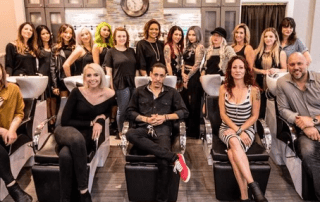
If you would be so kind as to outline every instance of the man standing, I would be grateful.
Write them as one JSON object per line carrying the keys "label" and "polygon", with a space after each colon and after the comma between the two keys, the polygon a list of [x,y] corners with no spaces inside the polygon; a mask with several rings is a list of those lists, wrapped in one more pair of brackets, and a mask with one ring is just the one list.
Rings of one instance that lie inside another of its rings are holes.
{"label": "man standing", "polygon": [[289,74],[284,76],[277,81],[277,102],[280,115],[288,121],[289,123],[294,124],[301,129],[298,139],[298,149],[302,163],[309,176],[313,178],[314,186],[317,199],[320,200],[320,137],[319,130],[320,132],[320,126],[319,122],[320,118],[320,73],[308,71],[308,68],[306,59],[301,53],[295,52],[289,56],[288,65]]}
{"label": "man standing", "polygon": [[168,165],[173,164],[175,165],[174,169],[179,171],[181,178],[184,182],[188,182],[190,178],[191,174],[189,169],[186,165],[183,155],[171,152],[171,140],[172,124],[169,120],[183,119],[188,116],[188,112],[184,103],[179,93],[173,88],[163,85],[163,82],[166,76],[166,68],[162,63],[157,63],[151,68],[150,72],[151,82],[148,84],[137,88],[133,94],[127,109],[128,118],[137,122],[137,128],[129,130],[126,135],[128,141],[132,143],[140,149],[144,150],[157,157],[159,174],[159,186],[157,197],[157,201],[168,201]]}

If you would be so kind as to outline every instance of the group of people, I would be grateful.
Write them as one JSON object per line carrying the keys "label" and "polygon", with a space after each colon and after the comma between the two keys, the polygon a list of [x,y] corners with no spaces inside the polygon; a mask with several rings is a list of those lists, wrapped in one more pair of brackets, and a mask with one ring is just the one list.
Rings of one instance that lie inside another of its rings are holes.
{"label": "group of people", "polygon": [[[30,23],[26,22],[19,27],[17,40],[7,45],[5,68],[1,67],[0,82],[0,110],[7,109],[5,116],[1,111],[0,132],[1,138],[0,176],[5,182],[11,196],[17,201],[32,201],[31,197],[20,189],[12,176],[8,154],[8,147],[16,138],[16,130],[23,117],[23,104],[21,96],[15,85],[6,83],[6,75],[33,75],[40,73],[49,77],[49,84],[46,93],[48,99],[58,95],[69,97],[62,115],[61,126],[56,127],[54,134],[60,149],[59,154],[61,193],[61,201],[70,201],[71,194],[70,175],[74,171],[81,196],[81,201],[92,201],[88,189],[88,178],[86,170],[86,154],[94,148],[94,141],[101,135],[105,119],[111,116],[114,103],[118,106],[117,116],[118,130],[122,130],[123,122],[128,119],[138,122],[138,127],[127,132],[127,139],[138,147],[157,157],[160,177],[157,201],[168,201],[167,170],[169,164],[173,164],[184,182],[189,181],[191,173],[182,154],[175,154],[170,151],[171,120],[186,119],[188,136],[198,138],[200,134],[201,99],[203,92],[201,85],[201,75],[218,74],[226,77],[224,83],[221,87],[219,97],[220,114],[223,121],[219,131],[219,137],[227,145],[227,153],[235,174],[241,193],[241,201],[249,201],[248,185],[252,192],[256,201],[267,201],[251,174],[248,161],[245,153],[254,141],[253,125],[259,117],[265,117],[266,99],[264,92],[266,88],[266,76],[274,73],[290,71],[285,81],[278,84],[279,97],[278,101],[280,114],[302,129],[301,148],[304,163],[311,176],[318,177],[316,171],[320,166],[314,163],[315,159],[320,163],[319,156],[313,157],[320,141],[319,128],[319,106],[316,101],[320,94],[319,74],[308,72],[307,67],[312,62],[308,50],[296,36],[294,19],[287,17],[281,22],[278,31],[274,28],[266,28],[262,34],[259,46],[254,51],[250,44],[250,31],[246,24],[240,24],[235,27],[233,34],[234,38],[232,46],[228,46],[226,41],[227,33],[223,27],[217,27],[211,32],[210,45],[207,49],[201,44],[202,36],[200,26],[190,26],[184,39],[183,30],[178,26],[171,27],[165,42],[159,40],[161,26],[159,22],[153,19],[146,23],[144,29],[144,39],[138,42],[135,50],[129,47],[129,34],[125,28],[117,27],[113,32],[109,23],[103,22],[97,26],[94,40],[89,30],[81,27],[76,35],[71,25],[65,24],[60,27],[57,37],[57,43],[53,45],[50,29],[43,25],[36,28]],[[63,81],[65,77],[83,74],[84,86],[76,88],[69,94]],[[150,76],[150,83],[135,89],[134,81],[135,75]],[[163,85],[166,75],[175,75],[177,79],[176,89]],[[111,80],[111,89],[106,86],[105,74],[109,75]],[[17,104],[9,109],[8,100],[15,99]],[[50,106],[49,116],[57,112]],[[293,91],[298,91],[294,97],[290,97]],[[319,184],[320,180],[314,180],[315,186]],[[320,191],[316,190],[317,196],[320,200]]]}

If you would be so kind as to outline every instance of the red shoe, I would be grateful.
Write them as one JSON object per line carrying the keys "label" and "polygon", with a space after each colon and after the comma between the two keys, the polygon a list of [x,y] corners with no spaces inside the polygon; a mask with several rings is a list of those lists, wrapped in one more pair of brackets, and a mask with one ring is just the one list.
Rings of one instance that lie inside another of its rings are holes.
{"label": "red shoe", "polygon": [[181,154],[177,154],[179,159],[175,161],[174,166],[174,172],[178,171],[182,180],[185,182],[188,182],[191,176],[191,174],[190,170],[186,164],[185,161],[184,156]]}

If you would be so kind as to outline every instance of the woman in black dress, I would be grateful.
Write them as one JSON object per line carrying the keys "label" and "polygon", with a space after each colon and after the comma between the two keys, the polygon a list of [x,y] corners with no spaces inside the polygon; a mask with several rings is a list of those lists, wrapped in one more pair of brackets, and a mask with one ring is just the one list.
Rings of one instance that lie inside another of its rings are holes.
{"label": "woman in black dress", "polygon": [[101,22],[96,28],[94,44],[92,52],[93,58],[94,63],[98,64],[102,66],[106,54],[109,48],[113,47],[113,39],[111,26],[107,23],[105,22]]}
{"label": "woman in black dress", "polygon": [[[63,69],[63,65],[64,63],[71,54],[72,52],[75,48],[76,41],[75,40],[75,33],[72,26],[68,24],[65,24],[60,27],[57,38],[57,44],[52,48],[52,52],[50,66],[51,79],[53,92],[56,95],[60,95],[61,97],[65,97],[68,95],[68,91],[64,83],[63,79],[66,77]],[[74,65],[72,65],[72,69],[75,69]]]}
{"label": "woman in black dress", "polygon": [[159,62],[163,64],[165,64],[164,53],[163,55],[164,46],[164,42],[159,40],[161,27],[159,22],[154,19],[152,19],[146,23],[144,27],[144,39],[139,41],[137,44],[136,49],[136,55],[138,66],[140,70],[140,74],[143,76],[145,75],[149,75],[150,69],[154,64]]}
{"label": "woman in black dress", "polygon": [[72,174],[74,172],[78,187],[79,191],[80,189],[81,202],[91,202],[91,196],[88,190],[87,154],[91,152],[95,148],[95,144],[94,140],[97,140],[102,133],[103,126],[108,115],[115,100],[114,96],[115,92],[111,89],[106,87],[106,80],[104,72],[98,64],[90,63],[84,68],[83,77],[84,87],[74,88],[71,92],[62,114],[61,122],[61,126],[58,126],[55,131],[55,138],[61,150],[59,152],[60,180],[60,188],[61,192],[60,196],[60,200],[64,202],[70,201],[72,186]]}
{"label": "woman in black dress", "polygon": [[37,35],[33,23],[25,22],[19,26],[18,33],[18,38],[13,42],[8,43],[6,47],[5,65],[6,71],[10,76],[29,75],[36,75],[37,71],[36,62],[36,57],[38,49],[37,40]]}

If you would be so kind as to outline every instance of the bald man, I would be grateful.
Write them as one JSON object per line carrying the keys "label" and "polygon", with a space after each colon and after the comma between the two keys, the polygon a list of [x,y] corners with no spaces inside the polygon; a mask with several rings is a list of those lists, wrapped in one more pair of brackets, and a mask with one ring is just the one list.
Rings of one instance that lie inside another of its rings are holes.
{"label": "bald man", "polygon": [[319,121],[320,119],[320,73],[309,71],[306,58],[301,53],[295,52],[288,57],[288,69],[289,73],[281,78],[277,82],[277,102],[280,115],[288,121],[289,123],[294,124],[302,131],[298,136],[298,152],[302,160],[302,164],[306,170],[308,174],[313,180],[317,199],[320,201],[320,133],[319,135],[320,127]]}

